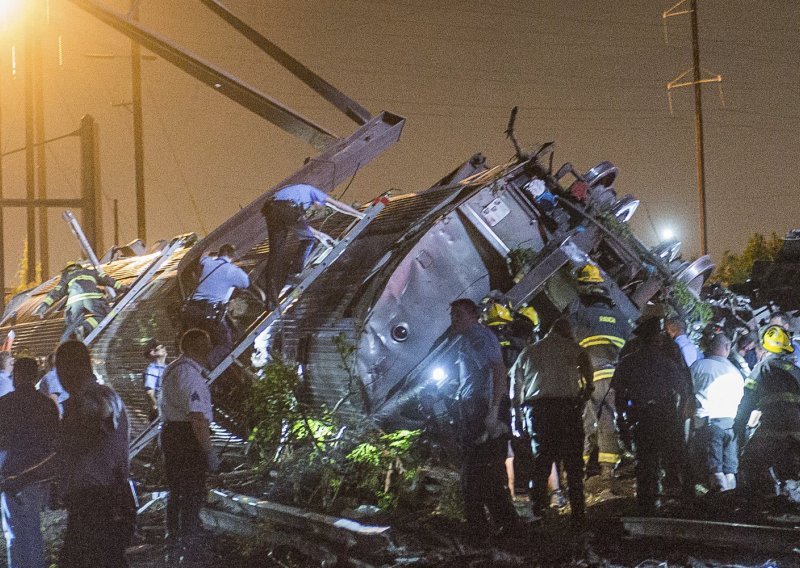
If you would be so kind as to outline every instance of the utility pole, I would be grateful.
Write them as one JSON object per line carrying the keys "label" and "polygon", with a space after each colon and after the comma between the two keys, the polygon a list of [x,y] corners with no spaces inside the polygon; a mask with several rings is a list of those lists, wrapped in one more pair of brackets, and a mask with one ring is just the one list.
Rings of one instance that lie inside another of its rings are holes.
{"label": "utility pole", "polygon": [[[32,61],[34,73],[34,107],[37,153],[37,166],[36,171],[37,177],[38,199],[47,200],[47,173],[45,139],[44,77],[41,34],[37,26],[44,20],[44,16],[41,12],[42,1],[36,3],[38,10],[34,10],[33,17],[37,19],[34,28],[34,51]],[[48,213],[47,209],[41,209],[39,213],[40,229],[39,233],[40,241],[40,252],[41,274],[42,280],[49,278],[49,232]]]}
{"label": "utility pole", "polygon": [[[143,122],[142,99],[141,48],[138,42],[131,40],[131,49],[132,91],[132,101],[134,136],[135,181],[136,187],[137,237],[146,243],[146,218],[144,172]],[[132,0],[130,16],[134,21],[138,21],[139,13],[138,0]]]}
{"label": "utility pole", "polygon": [[[25,46],[23,58],[25,65],[25,83],[24,87],[25,109],[26,171],[26,198],[32,202],[35,198],[35,147],[34,124],[34,72],[33,68],[34,36],[34,16],[32,11],[26,15],[25,30]],[[27,231],[27,272],[26,276],[27,282],[35,281],[36,263],[36,242],[35,209],[33,205],[28,205],[26,209]]]}
{"label": "utility pole", "polygon": [[[685,71],[667,84],[670,110],[672,112],[671,89],[693,85],[694,92],[695,114],[695,150],[697,174],[698,206],[701,256],[708,254],[708,237],[707,206],[705,186],[704,142],[702,104],[702,84],[710,82],[721,83],[722,78],[719,74],[703,80],[700,63],[700,57],[697,6],[697,0],[682,0],[668,10],[662,13],[662,21],[670,17],[689,13],[691,20],[692,50],[692,81],[686,81],[685,78],[690,71]],[[689,8],[680,8],[688,2]]]}

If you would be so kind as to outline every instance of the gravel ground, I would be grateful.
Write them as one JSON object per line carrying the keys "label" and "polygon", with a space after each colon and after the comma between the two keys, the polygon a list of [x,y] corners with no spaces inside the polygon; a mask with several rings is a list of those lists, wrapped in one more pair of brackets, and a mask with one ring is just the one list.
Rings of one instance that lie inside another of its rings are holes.
{"label": "gravel ground", "polygon": [[[699,545],[683,544],[657,540],[632,540],[624,538],[617,518],[635,513],[633,480],[628,476],[615,481],[613,489],[594,482],[588,484],[589,521],[585,531],[571,529],[567,512],[552,509],[543,521],[531,522],[523,533],[504,538],[478,539],[464,534],[462,524],[440,517],[406,522],[392,530],[400,549],[392,553],[392,564],[419,567],[435,566],[470,567],[530,566],[584,568],[795,568],[800,566],[800,557],[790,552],[784,557],[744,550],[714,549]],[[201,560],[187,565],[199,567],[247,568],[289,566],[297,567],[314,566],[293,550],[271,551],[259,548],[258,539],[246,539],[230,535],[207,533],[204,539],[204,550]],[[163,552],[163,533],[164,511],[163,502],[159,502],[139,517],[135,544],[127,550],[131,568],[149,568],[178,565],[174,562],[166,563]],[[42,516],[48,556],[54,563],[67,518],[64,511],[49,511]],[[528,504],[523,497],[515,501],[522,516],[528,515]],[[0,558],[5,559],[5,543],[1,542]]]}

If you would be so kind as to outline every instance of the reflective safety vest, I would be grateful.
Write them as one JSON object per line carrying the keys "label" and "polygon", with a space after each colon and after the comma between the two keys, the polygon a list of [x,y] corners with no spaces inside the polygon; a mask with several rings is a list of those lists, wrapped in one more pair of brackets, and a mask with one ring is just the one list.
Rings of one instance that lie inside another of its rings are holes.
{"label": "reflective safety vest", "polygon": [[632,327],[629,321],[619,309],[611,307],[602,302],[597,302],[587,306],[580,304],[577,309],[570,317],[573,328],[573,332],[580,346],[588,351],[594,371],[594,380],[610,379],[613,375],[620,351],[632,333]]}
{"label": "reflective safety vest", "polygon": [[109,276],[98,272],[95,268],[75,267],[63,272],[60,280],[45,298],[42,303],[48,307],[51,306],[67,295],[66,307],[83,302],[90,303],[97,300],[105,301],[105,294],[99,290],[98,284],[120,290],[122,285]]}

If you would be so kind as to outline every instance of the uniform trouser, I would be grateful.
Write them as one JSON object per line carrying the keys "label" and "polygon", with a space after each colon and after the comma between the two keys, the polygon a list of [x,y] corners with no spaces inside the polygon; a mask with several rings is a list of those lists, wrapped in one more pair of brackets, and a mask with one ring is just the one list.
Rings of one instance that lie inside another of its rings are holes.
{"label": "uniform trouser", "polygon": [[706,473],[713,474],[717,473],[736,474],[738,470],[738,448],[733,432],[734,418],[717,418],[715,419],[707,419],[705,424],[695,432],[695,438],[706,468]]}
{"label": "uniform trouser", "polygon": [[671,491],[678,491],[682,489],[681,480],[685,459],[685,447],[682,426],[676,405],[670,402],[634,404],[632,409],[633,421],[631,432],[635,449],[636,460],[635,471],[636,476],[637,498],[640,505],[646,508],[653,508],[656,504],[659,494],[659,482],[662,467],[664,472],[664,488]]}
{"label": "uniform trouser", "polygon": [[485,510],[487,508],[495,524],[505,527],[512,526],[518,521],[518,516],[514,507],[508,487],[508,480],[504,462],[508,452],[508,441],[503,437],[480,444],[466,444],[463,450],[462,473],[462,487],[466,520],[472,529],[479,530],[487,525]]}
{"label": "uniform trouser", "polygon": [[267,224],[269,247],[269,253],[266,269],[266,279],[265,292],[271,301],[277,302],[279,293],[285,284],[289,273],[301,272],[305,261],[313,245],[313,239],[310,235],[307,224],[303,217],[304,212],[301,208],[286,201],[273,201],[265,209],[265,219]]}
{"label": "uniform trouser", "polygon": [[129,544],[134,531],[136,510],[131,501],[128,487],[124,486],[113,492],[110,488],[97,488],[81,490],[70,495],[67,501],[67,509],[68,517],[63,546],[59,554],[58,568],[123,568],[128,566],[125,556],[125,550]]}
{"label": "uniform trouser", "polygon": [[616,427],[616,416],[614,392],[610,390],[611,378],[598,380],[593,382],[594,390],[584,410],[584,424],[585,438],[583,450],[584,458],[588,460],[596,449],[598,452],[598,463],[616,465],[620,459],[619,440]]}
{"label": "uniform trouser", "polygon": [[16,492],[3,492],[0,496],[0,505],[2,509],[2,523],[6,541],[8,568],[41,568],[45,567],[43,538],[41,531],[41,514],[44,510],[48,500],[49,486],[45,483],[33,483]]}
{"label": "uniform trouser", "polygon": [[172,538],[191,536],[201,528],[199,513],[202,506],[205,501],[206,489],[205,485],[207,466],[206,456],[199,444],[189,422],[166,422],[163,427],[160,438],[169,493],[167,503],[166,527],[168,536]]}
{"label": "uniform trouser", "polygon": [[227,318],[224,314],[219,318],[215,317],[216,311],[207,303],[199,301],[191,301],[186,304],[181,314],[181,333],[192,328],[204,329],[209,335],[213,348],[208,360],[211,370],[233,349],[233,333]]}
{"label": "uniform trouser", "polygon": [[108,306],[104,299],[85,299],[69,304],[66,309],[65,314],[65,321],[66,327],[61,339],[62,342],[70,339],[73,335],[79,339],[85,338],[100,322],[108,312]]}
{"label": "uniform trouser", "polygon": [[523,407],[527,431],[532,433],[532,443],[535,447],[534,465],[533,469],[531,499],[534,509],[544,509],[548,506],[547,482],[553,463],[562,463],[567,476],[569,501],[573,514],[582,514],[586,508],[583,487],[584,466],[582,456],[582,449],[584,438],[581,401],[574,399],[558,398],[546,399],[534,400]]}

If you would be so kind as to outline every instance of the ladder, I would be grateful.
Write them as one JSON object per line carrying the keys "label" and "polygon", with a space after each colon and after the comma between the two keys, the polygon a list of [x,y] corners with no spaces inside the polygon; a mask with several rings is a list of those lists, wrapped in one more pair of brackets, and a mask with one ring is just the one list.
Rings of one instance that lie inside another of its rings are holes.
{"label": "ladder", "polygon": [[[318,264],[307,266],[300,277],[300,282],[280,302],[277,308],[269,312],[265,312],[254,321],[229,354],[213,369],[206,374],[206,381],[209,386],[225,372],[228,368],[237,363],[237,359],[255,343],[256,339],[293,307],[308,288],[333,264],[338,260],[353,241],[357,238],[388,204],[388,200],[384,195],[374,201],[370,207],[365,210],[363,217],[352,223],[343,236]],[[129,455],[131,459],[143,450],[158,433],[160,426],[160,418],[156,418],[129,446]],[[271,255],[276,251],[270,251]]]}
{"label": "ladder", "polygon": [[145,270],[139,274],[129,289],[113,307],[110,311],[92,331],[84,338],[83,342],[88,346],[94,341],[113,320],[116,316],[140,296],[146,285],[150,283],[153,276],[173,254],[177,250],[186,244],[193,235],[184,235],[174,238],[166,248],[162,249]]}

